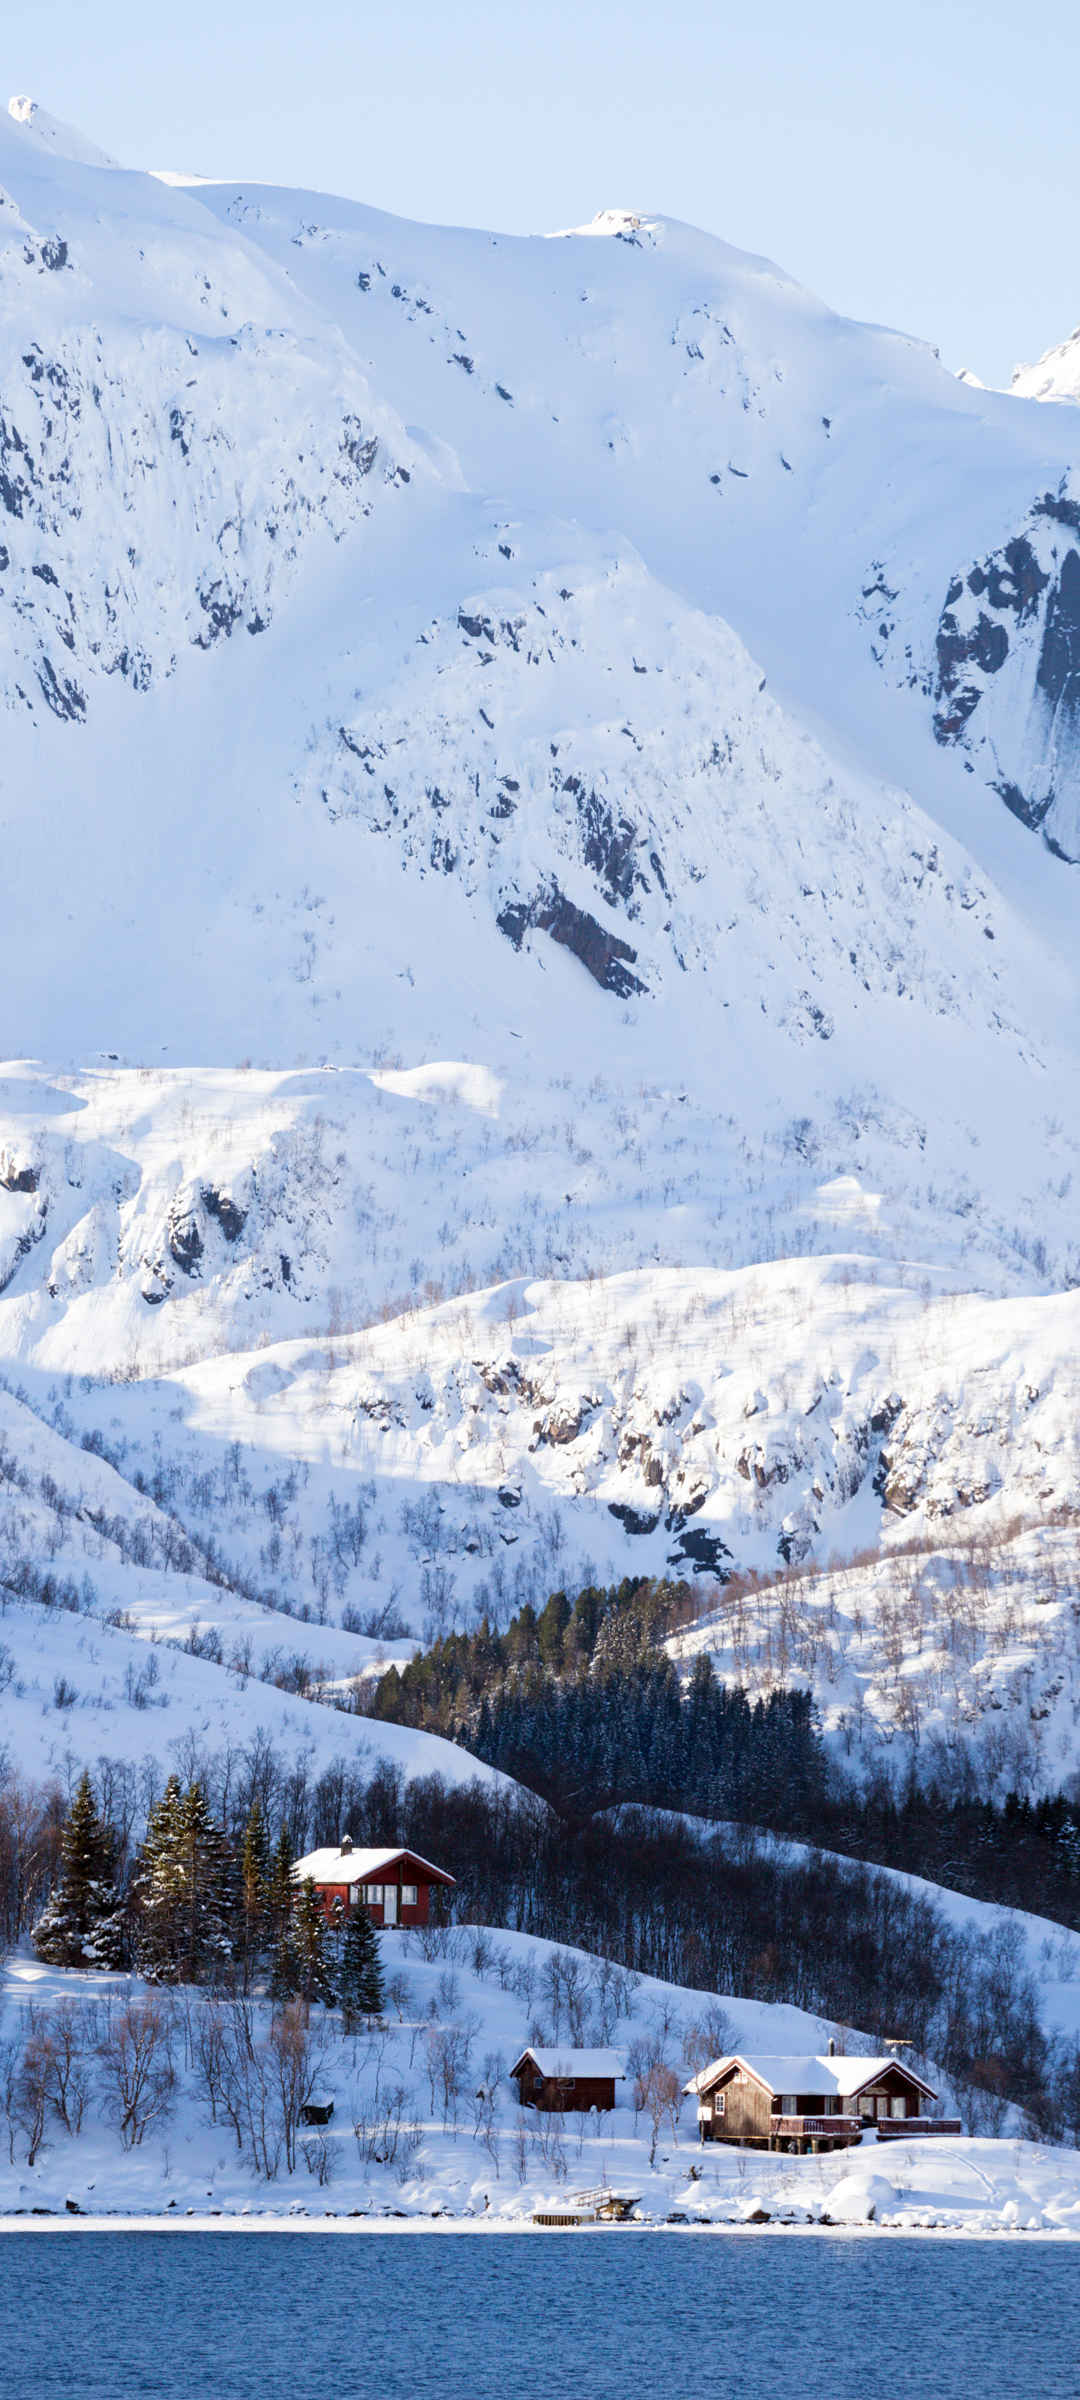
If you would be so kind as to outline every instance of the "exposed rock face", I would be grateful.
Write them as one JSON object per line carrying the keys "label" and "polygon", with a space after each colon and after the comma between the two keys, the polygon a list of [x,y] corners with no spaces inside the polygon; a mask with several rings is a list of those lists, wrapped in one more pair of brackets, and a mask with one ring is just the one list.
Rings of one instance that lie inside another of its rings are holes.
{"label": "exposed rock face", "polygon": [[536,927],[573,953],[601,988],[623,998],[644,992],[646,987],[630,970],[637,957],[636,950],[566,898],[556,884],[529,904],[511,903],[500,914],[497,923],[518,950],[530,925]]}
{"label": "exposed rock face", "polygon": [[0,1160],[0,1187],[13,1194],[32,1195],[38,1190],[38,1170],[30,1165],[20,1165],[3,1156]]}
{"label": "exposed rock face", "polygon": [[204,1187],[201,1196],[203,1205],[209,1215],[217,1221],[227,1242],[235,1243],[242,1234],[246,1219],[246,1212],[240,1208],[230,1196],[212,1187]]}
{"label": "exposed rock face", "polygon": [[1080,807],[1076,792],[1080,734],[1080,506],[1064,488],[1035,500],[1025,530],[952,580],[937,628],[933,728],[938,744],[963,748],[1010,811],[1067,863],[1080,859]]}
{"label": "exposed rock face", "polygon": [[[6,305],[0,312],[0,571],[8,604],[0,702],[80,725],[93,715],[97,679],[115,675],[141,695],[172,676],[185,647],[206,651],[240,631],[265,632],[314,531],[339,538],[371,513],[377,485],[399,485],[406,437],[337,344],[316,360],[300,324],[286,325],[281,307],[259,308],[273,288],[228,239],[192,237],[186,210],[162,194],[148,206],[136,258],[147,322],[130,303],[116,307],[112,269],[98,282],[102,244],[127,252],[123,222],[109,221],[107,192],[71,232],[35,224],[8,190],[0,190],[0,264]],[[48,185],[34,181],[26,206],[49,205]],[[74,194],[58,174],[55,205],[68,211]],[[298,366],[305,392],[297,415]]]}
{"label": "exposed rock face", "polygon": [[168,1246],[171,1257],[182,1272],[189,1276],[197,1274],[204,1247],[201,1230],[194,1212],[186,1207],[180,1207],[169,1216]]}

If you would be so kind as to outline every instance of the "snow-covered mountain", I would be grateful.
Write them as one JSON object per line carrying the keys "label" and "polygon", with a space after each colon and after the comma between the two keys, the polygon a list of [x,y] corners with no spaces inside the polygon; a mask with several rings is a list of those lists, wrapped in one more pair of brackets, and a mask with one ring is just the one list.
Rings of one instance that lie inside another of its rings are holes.
{"label": "snow-covered mountain", "polygon": [[1051,345],[1034,364],[1018,366],[1014,371],[1009,388],[1015,396],[1046,401],[1074,402],[1080,395],[1080,328],[1075,328],[1062,342]]}
{"label": "snow-covered mountain", "polygon": [[[421,1626],[634,1565],[722,1578],[943,1536],[1003,1543],[1075,1502],[1074,1310],[1078,1078],[1073,869],[1080,850],[1074,659],[1080,625],[1078,419],[958,380],[917,340],[841,320],[772,265],[658,216],[610,210],[579,232],[532,239],[413,225],[328,197],[130,173],[21,100],[0,127],[0,674],[6,1048],[17,1059],[0,1091],[0,1361],[17,1393],[5,1437],[27,1489],[0,1530],[9,1569],[81,1549],[94,1451],[161,1498],[201,1624],[232,1595]],[[882,1739],[909,1719],[872,1657],[843,1671],[875,1686]],[[370,1641],[338,1627],[319,1664],[341,1678],[369,1661]],[[216,1580],[180,1555],[225,1508]],[[990,1701],[976,1680],[933,1704],[946,1731]],[[1075,1765],[1064,1700],[1053,1772]],[[1019,1668],[1006,1690],[1019,1722],[1033,1703]]]}

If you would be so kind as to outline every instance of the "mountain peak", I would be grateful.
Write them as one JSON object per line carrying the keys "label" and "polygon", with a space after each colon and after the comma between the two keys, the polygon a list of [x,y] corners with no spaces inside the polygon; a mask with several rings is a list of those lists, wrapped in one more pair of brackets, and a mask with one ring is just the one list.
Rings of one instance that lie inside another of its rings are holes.
{"label": "mountain peak", "polygon": [[119,163],[74,128],[55,118],[42,108],[38,102],[29,96],[14,96],[8,102],[8,114],[12,120],[45,145],[55,155],[81,165],[113,169]]}
{"label": "mountain peak", "polygon": [[587,224],[562,229],[554,238],[565,238],[570,235],[575,236],[635,238],[653,231],[654,227],[648,218],[640,213],[625,209],[610,208],[598,211]]}

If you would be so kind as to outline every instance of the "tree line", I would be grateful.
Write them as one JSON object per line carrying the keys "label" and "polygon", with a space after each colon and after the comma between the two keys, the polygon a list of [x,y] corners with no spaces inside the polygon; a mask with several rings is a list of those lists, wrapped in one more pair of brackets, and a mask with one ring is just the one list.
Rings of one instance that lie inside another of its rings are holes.
{"label": "tree line", "polygon": [[473,1634],[452,1633],[380,1679],[371,1708],[377,1718],[443,1734],[542,1795],[569,1821],[627,1802],[763,1826],[868,1862],[881,1860],[1001,1905],[1026,1907],[1080,1928],[1080,1805],[1062,1792],[1035,1801],[1011,1792],[1002,1805],[910,1775],[899,1792],[886,1773],[857,1783],[825,1749],[809,1691],[784,1687],[753,1703],[741,1686],[721,1684],[706,1653],[696,1660],[685,1688],[663,1645],[698,1606],[686,1584],[628,1578],[615,1587],[588,1587],[573,1600],[557,1591],[540,1611],[524,1606],[500,1634],[484,1620]]}
{"label": "tree line", "polygon": [[779,1689],[753,1703],[743,1689],[721,1685],[706,1654],[696,1661],[686,1694],[662,1641],[683,1621],[694,1597],[685,1585],[627,1579],[614,1588],[587,1587],[573,1603],[558,1591],[539,1613],[525,1606],[500,1636],[484,1621],[474,1635],[447,1635],[400,1670],[392,1666],[378,1684],[372,1712],[379,1718],[442,1733],[551,1800],[561,1813],[588,1813],[617,1802],[636,1802],[711,1817],[749,1816],[767,1826],[789,1821],[794,1810],[808,1821],[825,1794],[827,1766],[809,1692]]}

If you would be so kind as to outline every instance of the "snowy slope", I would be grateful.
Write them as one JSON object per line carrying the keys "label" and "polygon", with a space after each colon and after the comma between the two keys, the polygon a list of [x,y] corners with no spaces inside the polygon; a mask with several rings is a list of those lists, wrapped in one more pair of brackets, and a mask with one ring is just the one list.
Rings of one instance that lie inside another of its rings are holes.
{"label": "snowy slope", "polygon": [[[606,2117],[547,2121],[519,2113],[506,2070],[546,2017],[544,1976],[552,1947],[526,1935],[470,1927],[452,1930],[440,1955],[429,1957],[408,1933],[383,1940],[385,1962],[399,1992],[381,2027],[346,2039],[334,2019],[312,2011],[319,2094],[336,2104],[327,2136],[301,2145],[294,2172],[259,2179],[221,2116],[215,2123],[191,2053],[177,2044],[178,2081],[172,2114],[125,2153],[93,2079],[83,2123],[74,2137],[55,2124],[31,2168],[22,2136],[0,2166],[0,2206],[9,2232],[29,2209],[115,2221],[115,2215],[168,2222],[168,2215],[315,2216],[325,2232],[327,2216],[471,2221],[506,2231],[529,2226],[534,2209],[569,2207],[570,2195],[599,2186],[638,2195],[642,2223],[878,2225],[882,2228],[1080,2234],[1080,2190],[1075,2153],[1015,2139],[923,2138],[880,2145],[870,2139],[831,2157],[756,2156],[697,2143],[694,2103],[683,2098],[674,2126],[665,2121],[651,2165],[648,2117],[634,2114],[631,2085],[617,2087],[620,2105]],[[783,2044],[816,2053],[832,2030],[801,2010],[683,1990],[646,1977],[603,1977],[604,1962],[565,1950],[592,2008],[607,2006],[609,2040],[671,2063],[681,2082],[699,2060],[705,2030],[744,2052],[768,2052]],[[0,2033],[8,2042],[26,2034],[31,2005],[41,2026],[67,2013],[77,2049],[96,2047],[110,2012],[146,1997],[135,1978],[47,1969],[16,1958],[0,1982]],[[426,2069],[429,2049],[448,2035],[463,2058],[464,2081],[446,2118]],[[250,2014],[254,2040],[264,2039],[269,2011],[257,2002]],[[181,1996],[198,2024],[198,1999]],[[398,2136],[384,2130],[388,2108]],[[873,2047],[855,2034],[851,2047]]]}
{"label": "snowy slope", "polygon": [[[371,1663],[344,1610],[418,1633],[480,1603],[499,1611],[591,1570],[743,1574],[941,1537],[1001,1541],[1021,1516],[1036,1560],[1074,1502],[1077,1052],[1072,860],[1079,852],[1070,610],[1080,574],[1074,416],[961,384],[917,341],[839,319],[772,265],[657,216],[616,211],[550,240],[415,226],[330,198],[131,173],[24,102],[0,126],[0,804],[7,1069],[0,1087],[0,1367],[21,1395],[6,1435],[17,1474],[81,1498],[88,1442],[160,1497],[170,1552],[131,1609],[220,1616],[269,1597],[320,1622],[328,1681]],[[1015,1658],[999,1638],[994,1598],[965,1671],[919,1701],[944,1737],[999,1697],[1020,1728],[1031,1674],[1062,1677],[1043,1754],[1013,1744],[1032,1780],[1076,1764],[1063,1601],[1025,1611]],[[858,1698],[882,1741],[911,1714],[874,1605],[864,1658],[847,1643],[837,1738]],[[80,1553],[79,1506],[27,1526],[7,1480],[4,1559]],[[931,1648],[946,1651],[952,1567],[924,1583]],[[745,1652],[754,1675],[788,1672],[767,1635],[769,1603]],[[221,1584],[181,1557],[215,1533],[227,1560]]]}
{"label": "snowy slope", "polygon": [[299,1603],[295,1617],[252,1595],[250,1580],[230,1566],[213,1535],[220,1518],[221,1491],[207,1494],[207,1521],[194,1539],[143,1490],[137,1490],[93,1449],[77,1448],[10,1394],[0,1391],[0,1769],[66,1787],[80,1762],[175,1763],[191,1746],[214,1758],[264,1737],[283,1759],[307,1757],[317,1774],[339,1759],[355,1766],[378,1755],[392,1760],[405,1776],[437,1774],[450,1784],[504,1780],[448,1742],[403,1728],[372,1725],[320,1701],[322,1691],[349,1690],[355,1676],[408,1654],[411,1645],[354,1633],[327,1622],[318,1601]]}
{"label": "snowy slope", "polygon": [[[616,1000],[679,985],[681,1019],[728,996],[692,989],[720,967],[748,910],[789,928],[782,1023],[824,970],[847,1011],[896,988],[896,955],[930,948],[966,987],[987,872],[1041,929],[1063,911],[1052,870],[1008,837],[999,803],[966,787],[961,759],[939,758],[921,699],[893,700],[891,682],[943,677],[935,641],[952,576],[1008,539],[1070,466],[1056,419],[959,386],[918,343],[839,320],[772,267],[662,220],[603,224],[602,237],[523,241],[413,227],[319,196],[180,186],[79,164],[12,121],[0,133],[10,268],[3,317],[7,692],[14,714],[6,799],[28,925],[26,1043],[64,1057],[93,1046],[221,1060],[267,1055],[266,978],[278,994],[278,1056],[349,1055],[389,973],[413,972],[415,995],[377,1016],[378,1033],[430,1042],[444,993],[402,940],[410,914],[426,961],[432,916],[471,977],[485,1022],[515,993],[539,1016],[536,966],[562,947]],[[936,845],[935,873],[976,911],[968,931],[940,933],[924,862]],[[32,903],[45,881],[41,786],[49,791],[50,920]],[[1018,734],[1035,665],[1019,645],[1013,730]],[[794,713],[759,695],[763,666]],[[45,984],[41,932],[63,959]],[[882,482],[882,450],[903,464]]]}
{"label": "snowy slope", "polygon": [[[1076,1641],[1076,1297],[988,1299],[931,1285],[923,1272],[849,1255],[737,1270],[641,1270],[584,1282],[519,1280],[461,1300],[400,1310],[360,1334],[340,1329],[199,1358],[194,1338],[165,1371],[126,1364],[121,1381],[58,1373],[108,1337],[110,1285],[86,1290],[51,1332],[53,1373],[30,1365],[2,1411],[7,1510],[0,1522],[0,1571],[12,1592],[28,1591],[27,1572],[64,1574],[99,1617],[121,1572],[127,1641],[218,1630],[223,1663],[239,1658],[250,1677],[306,1657],[309,1682],[341,1691],[383,1669],[414,1638],[543,1599],[557,1585],[642,1571],[689,1578],[701,1587],[701,1617],[672,1646],[686,1662],[706,1648],[723,1673],[762,1691],[781,1678],[813,1686],[827,1734],[849,1763],[946,1773],[956,1750],[968,1753],[989,1790],[1054,1787],[1075,1772],[1080,1670]],[[69,1678],[86,1697],[87,1668],[72,1665]]]}

